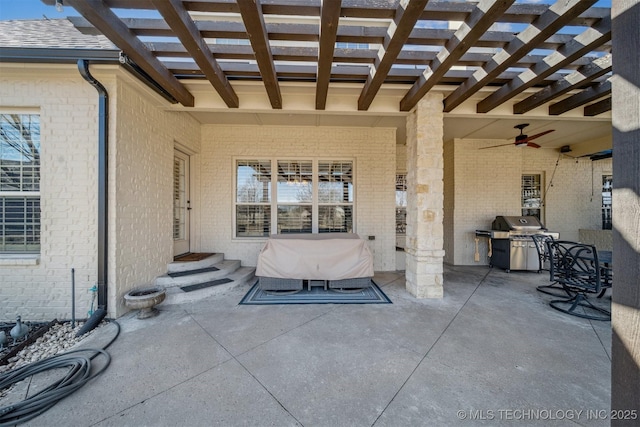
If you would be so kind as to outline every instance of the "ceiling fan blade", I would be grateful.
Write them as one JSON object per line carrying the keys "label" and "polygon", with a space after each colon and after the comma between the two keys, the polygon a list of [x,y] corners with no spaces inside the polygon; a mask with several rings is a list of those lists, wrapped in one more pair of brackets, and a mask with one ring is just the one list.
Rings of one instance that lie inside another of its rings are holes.
{"label": "ceiling fan blade", "polygon": [[540,148],[541,146],[535,143],[531,142],[527,142],[527,147]]}
{"label": "ceiling fan blade", "polygon": [[496,146],[482,147],[478,149],[486,149],[500,147],[510,145],[514,145],[514,143],[506,143],[508,144],[494,145]]}
{"label": "ceiling fan blade", "polygon": [[550,129],[552,130],[547,130],[543,132],[529,136],[522,142],[528,142],[532,140],[541,137],[554,131],[556,130]]}

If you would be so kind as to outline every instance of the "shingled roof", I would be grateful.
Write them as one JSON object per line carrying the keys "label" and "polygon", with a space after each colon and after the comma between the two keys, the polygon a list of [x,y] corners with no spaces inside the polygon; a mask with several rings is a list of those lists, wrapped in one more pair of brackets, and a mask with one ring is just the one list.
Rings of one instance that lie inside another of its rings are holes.
{"label": "shingled roof", "polygon": [[119,50],[108,38],[103,35],[82,34],[67,18],[61,19],[15,20],[0,21],[0,47],[31,48],[89,49],[98,49]]}

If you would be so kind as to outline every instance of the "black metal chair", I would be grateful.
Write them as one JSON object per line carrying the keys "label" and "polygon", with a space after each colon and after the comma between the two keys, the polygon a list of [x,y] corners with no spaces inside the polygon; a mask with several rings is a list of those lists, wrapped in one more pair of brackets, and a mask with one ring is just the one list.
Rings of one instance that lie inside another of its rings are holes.
{"label": "black metal chair", "polygon": [[547,235],[540,234],[531,236],[536,248],[539,262],[538,273],[542,271],[549,271],[551,284],[549,285],[541,285],[536,288],[538,291],[556,297],[565,297],[568,295],[566,291],[555,277],[559,270],[557,266],[557,259],[554,258],[553,254],[553,250],[549,243],[554,241],[554,237]]}
{"label": "black metal chair", "polygon": [[610,320],[610,311],[595,305],[590,301],[588,295],[593,294],[598,295],[611,284],[602,280],[602,272],[595,246],[573,242],[559,241],[549,242],[552,255],[555,259],[552,269],[556,280],[563,288],[567,294],[566,298],[553,300],[548,303],[555,309],[579,317],[595,320]]}

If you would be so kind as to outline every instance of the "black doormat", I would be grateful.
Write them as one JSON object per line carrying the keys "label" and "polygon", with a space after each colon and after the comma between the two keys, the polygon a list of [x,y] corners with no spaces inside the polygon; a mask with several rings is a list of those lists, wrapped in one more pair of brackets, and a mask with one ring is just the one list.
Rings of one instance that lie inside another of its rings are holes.
{"label": "black doormat", "polygon": [[310,291],[306,287],[299,292],[292,294],[284,292],[281,295],[276,292],[262,290],[257,281],[254,285],[238,304],[243,305],[264,305],[287,304],[392,304],[391,300],[384,293],[372,280],[371,285],[356,292],[341,292],[329,289],[325,290],[321,287],[312,287]]}
{"label": "black doormat", "polygon": [[202,283],[180,287],[180,289],[184,291],[185,292],[191,292],[197,290],[214,286],[226,283],[233,282],[233,280],[228,278],[222,278],[224,279],[220,279]]}
{"label": "black doormat", "polygon": [[186,276],[189,275],[202,273],[218,271],[219,269],[216,267],[211,266],[213,267],[208,267],[199,269],[183,271],[168,273],[167,275],[173,278]]}

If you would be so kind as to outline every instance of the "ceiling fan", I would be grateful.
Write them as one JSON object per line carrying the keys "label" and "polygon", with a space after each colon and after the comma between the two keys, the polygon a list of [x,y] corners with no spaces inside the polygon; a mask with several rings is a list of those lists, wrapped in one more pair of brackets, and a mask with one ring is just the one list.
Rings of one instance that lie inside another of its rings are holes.
{"label": "ceiling fan", "polygon": [[536,148],[540,148],[540,145],[532,142],[531,141],[554,131],[554,129],[549,130],[530,136],[523,134],[523,129],[529,125],[528,123],[519,124],[513,127],[520,130],[520,134],[515,137],[515,142],[511,143],[497,145],[488,147],[483,147],[479,149],[484,149],[493,148],[510,145],[514,145],[517,147],[524,147],[524,146]]}

